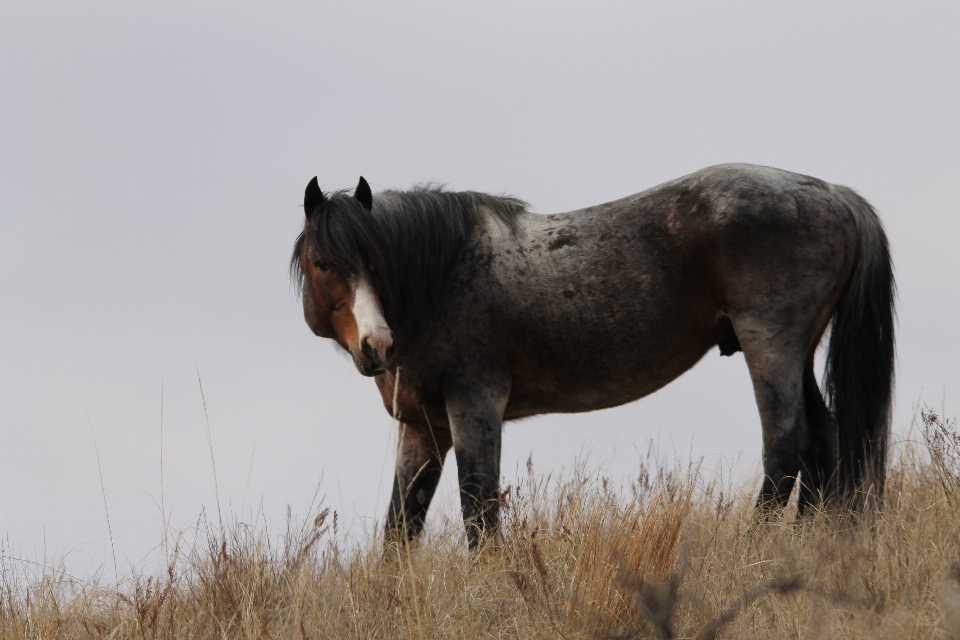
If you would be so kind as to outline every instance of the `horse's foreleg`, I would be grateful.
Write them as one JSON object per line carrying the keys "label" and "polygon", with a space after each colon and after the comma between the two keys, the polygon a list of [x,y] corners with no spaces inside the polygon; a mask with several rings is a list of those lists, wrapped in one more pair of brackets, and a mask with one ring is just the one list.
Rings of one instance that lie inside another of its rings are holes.
{"label": "horse's foreleg", "polygon": [[434,429],[429,425],[400,423],[398,449],[392,498],[387,515],[384,540],[388,544],[399,542],[404,543],[414,538],[422,531],[427,511],[440,479],[444,458],[451,445],[449,430],[443,429]]}
{"label": "horse's foreleg", "polygon": [[502,424],[503,414],[509,394],[502,385],[451,389],[446,392],[446,401],[454,449],[457,461],[463,518],[466,526],[470,550],[475,549],[485,540],[495,536],[499,521],[499,484]]}

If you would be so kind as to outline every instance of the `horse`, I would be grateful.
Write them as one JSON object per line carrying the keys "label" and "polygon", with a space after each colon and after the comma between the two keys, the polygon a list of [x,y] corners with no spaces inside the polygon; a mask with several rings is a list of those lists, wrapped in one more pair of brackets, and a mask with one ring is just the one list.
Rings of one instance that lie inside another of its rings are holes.
{"label": "horse", "polygon": [[[895,285],[887,236],[873,206],[849,188],[776,168],[744,164],[715,165],[616,201],[564,213],[537,215],[520,199],[428,185],[373,194],[363,176],[355,189],[324,194],[314,176],[304,193],[305,225],[295,244],[289,269],[299,286],[306,323],[317,336],[332,339],[350,355],[359,373],[375,379],[387,411],[397,419],[400,433],[393,490],[385,525],[385,539],[408,543],[420,533],[448,451],[454,451],[469,548],[473,549],[497,532],[502,422],[551,412],[582,412],[617,406],[649,395],[687,371],[715,346],[727,357],[741,351],[747,363],[762,424],[764,477],[756,505],[771,511],[784,507],[799,477],[798,508],[802,512],[854,496],[882,493],[894,366]],[[822,393],[814,372],[814,354],[829,324],[831,328]]]}

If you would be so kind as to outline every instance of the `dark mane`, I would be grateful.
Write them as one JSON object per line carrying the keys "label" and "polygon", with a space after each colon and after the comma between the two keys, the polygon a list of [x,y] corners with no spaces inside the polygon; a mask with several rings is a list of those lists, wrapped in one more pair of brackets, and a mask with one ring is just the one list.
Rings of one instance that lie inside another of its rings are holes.
{"label": "dark mane", "polygon": [[311,213],[308,231],[297,239],[290,266],[292,276],[301,284],[300,254],[304,242],[309,242],[335,267],[349,274],[369,273],[382,304],[386,320],[394,330],[414,330],[417,319],[434,306],[445,288],[451,268],[455,266],[484,216],[483,209],[488,210],[512,232],[515,228],[517,214],[525,210],[526,203],[518,199],[475,192],[449,192],[436,185],[420,185],[408,191],[386,191],[374,196],[372,211],[368,212],[346,191],[329,194],[316,212]]}

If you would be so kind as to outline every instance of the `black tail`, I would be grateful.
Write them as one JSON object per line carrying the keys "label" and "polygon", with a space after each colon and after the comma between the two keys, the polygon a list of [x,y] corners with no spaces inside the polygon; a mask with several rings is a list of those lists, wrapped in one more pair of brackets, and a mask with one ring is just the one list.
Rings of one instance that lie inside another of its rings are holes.
{"label": "black tail", "polygon": [[857,228],[858,248],[853,271],[835,311],[826,366],[825,387],[827,402],[838,424],[838,486],[841,496],[860,504],[867,495],[882,497],[886,466],[886,453],[894,378],[895,350],[894,344],[895,286],[888,242],[879,218],[871,205],[847,187],[835,186],[833,191],[852,213]]}

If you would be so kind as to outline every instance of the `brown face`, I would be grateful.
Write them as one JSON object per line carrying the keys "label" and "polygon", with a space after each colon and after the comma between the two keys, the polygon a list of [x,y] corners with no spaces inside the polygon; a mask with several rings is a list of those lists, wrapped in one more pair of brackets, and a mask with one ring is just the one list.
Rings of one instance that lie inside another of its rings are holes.
{"label": "brown face", "polygon": [[393,336],[383,317],[381,306],[365,275],[357,276],[345,274],[324,260],[321,254],[304,241],[301,249],[300,264],[304,279],[302,292],[304,316],[309,327],[318,336],[333,339],[352,356],[356,367],[363,375],[374,376],[384,372],[393,354]]}
{"label": "brown face", "polygon": [[301,251],[300,263],[303,276],[303,289],[302,294],[305,320],[313,332],[320,337],[335,339],[347,350],[349,337],[356,337],[356,323],[351,312],[353,297],[348,278],[336,268],[327,263],[317,251],[304,242]]}

